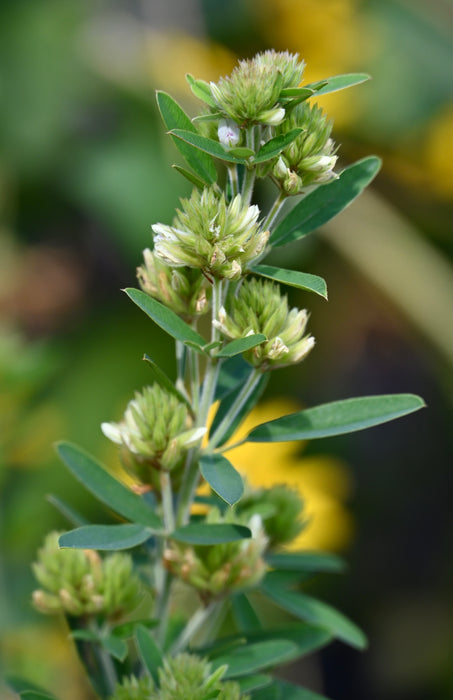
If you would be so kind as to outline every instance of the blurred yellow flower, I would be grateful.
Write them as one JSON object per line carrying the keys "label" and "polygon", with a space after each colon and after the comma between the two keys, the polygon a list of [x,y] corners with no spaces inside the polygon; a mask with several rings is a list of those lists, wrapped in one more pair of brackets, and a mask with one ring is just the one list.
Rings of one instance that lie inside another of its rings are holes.
{"label": "blurred yellow flower", "polygon": [[[352,517],[344,505],[351,491],[351,479],[346,465],[338,459],[330,456],[314,456],[304,457],[300,455],[300,443],[294,442],[282,443],[245,443],[227,452],[227,457],[247,480],[251,486],[268,488],[278,484],[284,484],[298,491],[305,503],[304,513],[309,523],[287,549],[316,549],[335,551],[343,549],[350,541],[353,529]],[[300,405],[286,397],[267,401],[260,404],[250,413],[232,439],[231,445],[240,440],[254,427],[259,424],[301,409]]]}

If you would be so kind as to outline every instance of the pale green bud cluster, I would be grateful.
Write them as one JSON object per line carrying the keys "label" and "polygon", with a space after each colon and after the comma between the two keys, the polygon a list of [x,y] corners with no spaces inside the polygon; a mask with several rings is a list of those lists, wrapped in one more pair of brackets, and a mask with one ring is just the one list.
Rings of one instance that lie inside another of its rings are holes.
{"label": "pale green bud cluster", "polygon": [[141,288],[152,297],[159,301],[187,320],[202,315],[209,310],[209,302],[207,296],[207,281],[200,270],[196,270],[184,267],[171,267],[162,262],[154,252],[149,249],[143,250],[144,264],[137,268],[137,275]]}
{"label": "pale green bud cluster", "polygon": [[94,550],[59,549],[58,543],[59,533],[51,531],[46,538],[43,546],[38,552],[38,560],[32,566],[34,574],[42,588],[34,591],[32,599],[35,607],[40,611],[49,614],[62,612],[74,616],[101,615],[116,618],[133,610],[137,605],[141,588],[139,577],[134,573],[131,557],[123,553],[116,553],[109,555],[103,559]]}
{"label": "pale green bud cluster", "polygon": [[290,111],[287,118],[276,130],[276,135],[283,135],[295,128],[301,128],[302,132],[296,138],[281,154],[272,168],[272,176],[284,192],[290,195],[299,194],[307,186],[313,184],[321,184],[337,177],[333,170],[337,160],[335,153],[335,145],[330,137],[332,129],[332,121],[327,120],[321,109],[316,105],[310,106],[307,102],[294,106]]}
{"label": "pale green bud cluster", "polygon": [[212,672],[210,663],[206,660],[192,654],[182,653],[172,657],[164,658],[163,666],[159,668],[159,688],[155,685],[150,677],[145,677],[139,680],[134,677],[125,680],[115,688],[115,692],[110,700],[249,700],[249,696],[241,693],[239,685],[233,681],[222,682],[222,677],[227,669],[225,665]]}
{"label": "pale green bud cluster", "polygon": [[201,192],[195,189],[190,199],[182,199],[182,210],[178,210],[172,226],[161,224],[153,224],[155,255],[168,266],[186,266],[200,269],[208,276],[231,279],[237,279],[242,275],[243,267],[248,264],[263,251],[268,241],[269,232],[261,232],[258,222],[259,209],[256,205],[246,206],[238,194],[230,203],[213,188],[206,188]]}
{"label": "pale green bud cluster", "polygon": [[261,124],[275,126],[281,123],[285,116],[285,110],[280,103],[280,94],[282,89],[290,87],[298,87],[302,79],[304,64],[300,62],[298,55],[270,50],[256,55],[253,59],[240,61],[229,77],[221,78],[218,83],[211,82],[210,86],[212,96],[217,107],[224,116],[242,127],[251,124]]}
{"label": "pale green bud cluster", "polygon": [[168,570],[185,582],[199,591],[201,599],[206,603],[213,598],[223,597],[235,591],[256,585],[264,575],[266,566],[262,556],[267,546],[267,540],[259,514],[241,518],[232,510],[222,516],[216,508],[212,508],[206,518],[206,523],[220,523],[233,522],[247,525],[252,531],[252,538],[228,543],[205,546],[195,546],[173,543],[164,551],[164,561]]}
{"label": "pale green bud cluster", "polygon": [[256,489],[245,495],[241,500],[239,508],[240,515],[259,513],[262,519],[264,529],[269,542],[269,550],[291,542],[305,527],[303,516],[304,503],[298,491],[280,483],[268,489]]}
{"label": "pale green bud cluster", "polygon": [[171,471],[182,464],[189,449],[199,443],[205,432],[206,428],[193,428],[187,405],[156,383],[143,389],[141,393],[136,392],[134,398],[128,404],[122,421],[118,423],[102,423],[101,427],[104,434],[112,441],[122,446],[125,465],[138,473],[145,483],[153,483],[152,470],[162,470]]}
{"label": "pale green bud cluster", "polygon": [[298,362],[305,358],[314,345],[314,338],[308,335],[304,335],[308,319],[307,310],[289,309],[287,297],[281,294],[279,286],[269,281],[252,278],[244,281],[236,296],[231,297],[228,312],[223,308],[219,311],[219,318],[214,322],[221,332],[231,339],[241,338],[254,334],[264,334],[267,340],[243,354],[245,359],[255,366],[263,369],[280,367]]}

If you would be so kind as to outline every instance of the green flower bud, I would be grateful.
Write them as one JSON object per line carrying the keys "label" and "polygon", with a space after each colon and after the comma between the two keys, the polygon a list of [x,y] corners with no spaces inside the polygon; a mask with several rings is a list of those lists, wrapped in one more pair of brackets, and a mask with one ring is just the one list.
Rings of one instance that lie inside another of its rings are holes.
{"label": "green flower bud", "polygon": [[266,567],[262,557],[267,545],[267,541],[259,515],[241,518],[233,511],[228,511],[223,517],[216,508],[212,508],[206,517],[206,523],[239,522],[251,528],[252,538],[229,543],[206,546],[194,546],[173,542],[164,553],[165,565],[173,574],[197,590],[202,600],[206,603],[213,598],[222,598],[235,591],[256,585],[265,573]]}
{"label": "green flower bud", "polygon": [[116,618],[133,610],[138,603],[141,586],[139,578],[133,571],[131,557],[123,553],[114,553],[102,559],[94,550],[60,549],[58,545],[59,532],[52,532],[46,538],[43,546],[38,553],[38,560],[32,566],[34,574],[42,589],[35,590],[32,597],[34,605],[39,611],[50,614],[62,612],[75,616],[100,615]]}
{"label": "green flower bud", "polygon": [[185,266],[201,269],[205,274],[220,278],[237,279],[241,276],[244,265],[248,264],[262,252],[268,240],[269,232],[260,232],[258,222],[259,210],[256,205],[248,206],[243,204],[239,194],[228,204],[224,196],[217,193],[214,188],[207,188],[201,192],[195,189],[190,199],[182,200],[183,210],[179,210],[172,226],[156,224],[152,227],[155,234],[155,255],[166,264],[174,267]]}
{"label": "green flower bud", "polygon": [[159,669],[159,687],[156,688],[151,678],[147,676],[139,680],[134,677],[123,679],[122,683],[117,685],[114,694],[109,700],[249,700],[249,696],[241,694],[240,685],[233,681],[223,682],[222,679],[227,667],[223,666],[212,672],[210,663],[204,659],[189,653],[182,653],[172,657],[168,657],[163,660],[163,664]]}
{"label": "green flower bud", "polygon": [[177,268],[171,267],[165,264],[149,249],[143,250],[144,264],[137,268],[137,275],[141,288],[152,297],[156,299],[190,322],[193,317],[201,315],[207,312],[209,308],[209,304],[206,291],[207,282],[201,271],[183,267]]}
{"label": "green flower bud", "polygon": [[278,286],[267,280],[263,281],[252,278],[244,281],[236,296],[230,297],[230,307],[228,313],[223,307],[220,311],[219,318],[213,322],[219,330],[231,339],[238,339],[254,334],[265,334],[267,340],[243,354],[245,359],[255,366],[264,369],[270,369],[296,363],[305,358],[314,345],[314,337],[304,334],[308,318],[307,310],[288,309],[287,296],[282,296]]}
{"label": "green flower bud", "polygon": [[151,676],[146,675],[139,679],[134,676],[123,679],[121,684],[117,684],[116,686],[114,695],[109,700],[156,700],[159,696]]}
{"label": "green flower bud", "polygon": [[229,77],[221,78],[218,83],[210,82],[211,94],[219,110],[228,118],[243,126],[256,123],[274,126],[281,123],[285,116],[285,111],[279,103],[281,89],[289,87],[297,87],[301,81],[304,68],[304,64],[300,62],[297,54],[293,55],[287,52],[276,52],[272,50],[259,54],[249,60],[240,61]]}
{"label": "green flower bud", "polygon": [[270,549],[289,543],[303,530],[306,524],[302,518],[304,503],[300,496],[299,492],[281,483],[268,489],[253,490],[242,498],[238,510],[242,516],[250,517],[257,513],[261,516],[265,532],[269,542]]}
{"label": "green flower bud", "polygon": [[123,447],[122,455],[126,467],[130,469],[147,484],[155,484],[155,470],[170,471],[182,467],[187,451],[199,443],[206,432],[206,428],[193,428],[188,407],[175,396],[156,384],[144,388],[142,393],[136,392],[134,398],[128,404],[122,421],[118,423],[102,423],[101,428],[105,436]]}
{"label": "green flower bud", "polygon": [[337,160],[334,143],[330,137],[333,122],[327,120],[321,109],[316,105],[311,106],[305,102],[291,109],[286,119],[276,130],[277,135],[283,135],[297,127],[303,130],[299,135],[281,154],[272,167],[272,176],[284,192],[291,195],[300,193],[308,186],[314,184],[321,184],[338,177],[333,171]]}

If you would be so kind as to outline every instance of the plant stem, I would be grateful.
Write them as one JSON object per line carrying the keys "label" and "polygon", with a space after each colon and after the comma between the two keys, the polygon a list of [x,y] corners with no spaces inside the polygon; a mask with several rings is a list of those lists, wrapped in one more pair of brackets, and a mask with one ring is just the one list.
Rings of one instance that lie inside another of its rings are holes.
{"label": "plant stem", "polygon": [[258,369],[254,369],[250,374],[247,380],[237,395],[233,403],[228,411],[225,415],[210,439],[207,448],[206,452],[212,452],[222,439],[224,435],[256,387],[262,376],[262,374]]}
{"label": "plant stem", "polygon": [[162,506],[165,530],[170,534],[174,529],[175,525],[173,503],[173,494],[172,492],[170,474],[166,471],[162,470],[160,473],[160,479],[162,499]]}
{"label": "plant stem", "polygon": [[[242,187],[242,196],[244,204],[250,204],[256,177],[256,166],[250,167],[246,166],[244,175],[244,179]],[[255,150],[255,138],[254,127],[252,126],[246,131],[246,143],[248,148]]]}
{"label": "plant stem", "polygon": [[228,170],[229,180],[231,188],[231,193],[234,198],[239,192],[239,188],[238,171],[236,165],[231,164],[227,166]]}
{"label": "plant stem", "polygon": [[187,395],[184,378],[185,376],[185,359],[186,347],[181,341],[177,340],[175,342],[175,347],[177,370],[177,376],[175,384],[177,389],[185,396]]}
{"label": "plant stem", "polygon": [[288,196],[285,192],[280,192],[274,203],[268,213],[267,216],[262,225],[262,229],[265,231],[270,229],[276,218],[283,204],[286,200]]}
{"label": "plant stem", "polygon": [[201,628],[204,624],[205,625],[215,611],[219,604],[218,602],[213,602],[206,607],[198,608],[189,620],[182,632],[173,644],[169,652],[173,655],[185,649],[191,640]]}
{"label": "plant stem", "polygon": [[195,415],[197,415],[199,407],[199,361],[198,354],[191,348],[187,348],[188,352],[190,372],[191,400],[192,409]]}

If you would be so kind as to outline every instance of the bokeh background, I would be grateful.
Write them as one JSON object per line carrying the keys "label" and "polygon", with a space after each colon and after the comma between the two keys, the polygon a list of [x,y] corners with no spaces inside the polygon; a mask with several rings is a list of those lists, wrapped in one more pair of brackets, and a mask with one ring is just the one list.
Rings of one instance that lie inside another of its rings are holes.
{"label": "bokeh background", "polygon": [[97,507],[57,461],[51,443],[60,438],[76,441],[103,460],[114,457],[99,429],[100,421],[118,418],[131,393],[149,380],[141,358],[145,350],[172,375],[171,344],[119,291],[133,283],[143,248],[150,243],[150,223],[170,221],[179,197],[188,195],[188,185],[170,166],[178,157],[158,118],[154,97],[156,87],[168,91],[193,115],[197,109],[183,76],[187,72],[208,80],[227,74],[237,59],[268,48],[297,52],[307,61],[306,80],[312,81],[343,72],[367,71],[373,81],[322,100],[332,119],[343,165],[372,152],[384,158],[383,172],[358,202],[309,240],[279,252],[278,263],[322,275],[328,281],[329,302],[304,294],[290,294],[294,304],[309,307],[317,348],[299,368],[280,370],[271,380],[267,410],[374,393],[411,392],[423,395],[429,408],[413,416],[368,432],[303,446],[300,457],[283,453],[266,467],[278,479],[288,459],[299,461],[298,481],[313,510],[314,524],[305,544],[341,551],[350,565],[346,576],[319,578],[314,589],[357,621],[369,635],[370,650],[361,654],[337,643],[287,672],[335,700],[440,700],[453,697],[453,521],[452,514],[453,400],[453,4],[445,0],[181,0],[4,0],[0,9],[0,647],[2,672],[24,675],[70,700],[91,698],[60,622],[39,617],[29,605],[33,582],[29,566],[48,529],[66,526],[46,495],[56,494],[95,519]]}

